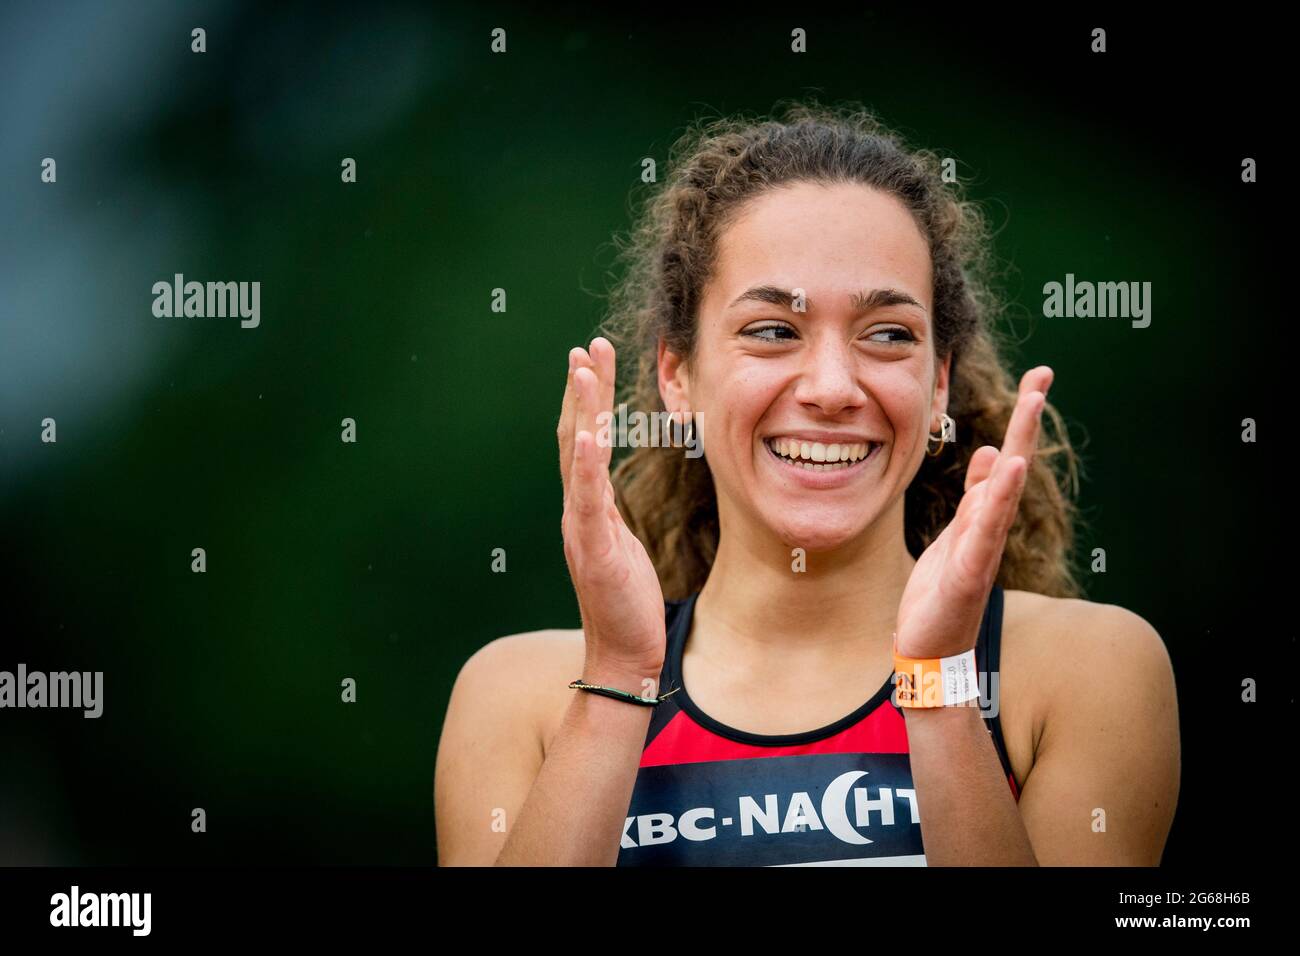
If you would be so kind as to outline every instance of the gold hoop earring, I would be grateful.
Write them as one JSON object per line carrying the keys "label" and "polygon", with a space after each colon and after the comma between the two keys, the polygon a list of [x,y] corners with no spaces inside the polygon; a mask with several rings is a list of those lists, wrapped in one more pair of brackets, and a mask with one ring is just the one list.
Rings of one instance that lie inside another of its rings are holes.
{"label": "gold hoop earring", "polygon": [[[926,454],[930,457],[937,457],[947,443],[954,442],[956,438],[955,422],[947,413],[941,413],[941,428],[938,436],[928,433]],[[939,441],[938,447],[930,451],[930,441]]]}

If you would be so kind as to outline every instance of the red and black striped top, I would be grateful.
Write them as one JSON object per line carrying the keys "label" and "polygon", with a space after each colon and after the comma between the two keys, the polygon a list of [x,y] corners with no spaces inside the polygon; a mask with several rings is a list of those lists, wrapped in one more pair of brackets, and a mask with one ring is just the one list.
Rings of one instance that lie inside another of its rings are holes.
{"label": "red and black striped top", "polygon": [[[860,708],[823,728],[794,735],[755,735],[726,726],[699,710],[681,681],[681,665],[697,594],[665,605],[668,645],[658,693],[681,688],[656,707],[648,730],[620,846],[617,865],[925,865],[922,827],[911,775],[905,719],[892,699],[893,676]],[[996,584],[989,595],[975,650],[980,689],[980,708],[1014,797],[1020,796],[1003,741],[997,705],[1003,590]]]}

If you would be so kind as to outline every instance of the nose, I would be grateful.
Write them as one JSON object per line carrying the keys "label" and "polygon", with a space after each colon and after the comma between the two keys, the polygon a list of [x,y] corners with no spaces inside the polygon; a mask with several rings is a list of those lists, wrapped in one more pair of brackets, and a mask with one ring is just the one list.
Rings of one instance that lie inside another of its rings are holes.
{"label": "nose", "polygon": [[827,416],[833,416],[847,409],[860,407],[867,398],[857,379],[855,358],[851,343],[837,340],[838,336],[821,336],[805,354],[804,364],[794,393],[796,400],[807,406],[814,406]]}

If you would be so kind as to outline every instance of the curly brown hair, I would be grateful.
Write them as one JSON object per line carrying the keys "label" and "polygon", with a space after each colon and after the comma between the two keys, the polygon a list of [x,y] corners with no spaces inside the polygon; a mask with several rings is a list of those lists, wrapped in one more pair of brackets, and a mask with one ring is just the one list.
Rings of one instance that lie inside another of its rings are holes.
{"label": "curly brown hair", "polygon": [[[725,117],[694,122],[669,151],[667,178],[649,189],[629,234],[614,239],[624,271],[609,296],[609,311],[601,329],[620,353],[620,398],[635,409],[665,411],[657,380],[658,342],[689,361],[695,346],[700,302],[714,265],[718,239],[746,202],[777,186],[794,182],[860,183],[895,195],[912,213],[932,255],[935,351],[938,361],[951,354],[949,413],[957,422],[957,442],[937,457],[926,456],[905,497],[905,534],[908,550],[917,557],[950,521],[964,492],[964,476],[972,453],[983,444],[1000,445],[1018,394],[992,325],[1005,309],[991,284],[992,240],[982,210],[943,176],[941,158],[929,150],[912,148],[859,103],[828,108],[810,100],[778,103],[774,118]],[[692,458],[655,447],[633,448],[611,475],[622,515],[649,552],[667,599],[683,598],[703,587],[716,554],[719,532],[716,493],[706,457]],[[1079,462],[1059,412],[1049,403],[1044,410],[1043,429],[996,578],[999,585],[1055,596],[1079,596],[1082,592],[1072,561]],[[639,357],[630,376],[627,355]]]}

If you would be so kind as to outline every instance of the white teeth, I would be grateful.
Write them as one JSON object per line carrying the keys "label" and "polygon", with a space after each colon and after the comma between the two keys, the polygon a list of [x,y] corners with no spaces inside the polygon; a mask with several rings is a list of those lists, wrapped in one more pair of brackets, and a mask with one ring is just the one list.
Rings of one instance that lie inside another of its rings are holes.
{"label": "white teeth", "polygon": [[769,447],[780,456],[786,459],[789,463],[816,471],[833,470],[846,467],[867,457],[873,447],[872,443],[845,443],[827,444],[816,442],[803,442],[795,439],[778,438],[768,440]]}

